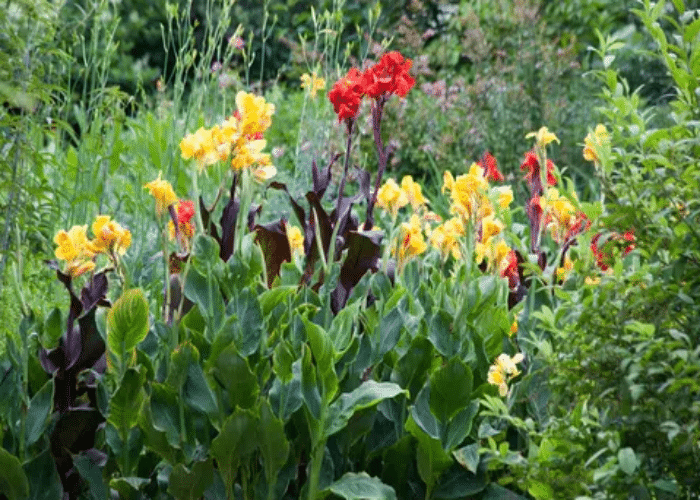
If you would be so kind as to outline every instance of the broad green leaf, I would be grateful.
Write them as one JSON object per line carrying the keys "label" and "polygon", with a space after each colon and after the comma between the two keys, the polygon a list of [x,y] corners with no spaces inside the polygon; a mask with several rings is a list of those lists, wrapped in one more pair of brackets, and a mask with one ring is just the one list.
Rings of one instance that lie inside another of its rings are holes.
{"label": "broad green leaf", "polygon": [[552,488],[549,484],[539,481],[530,481],[527,490],[529,494],[537,500],[548,500],[554,498],[554,493]]}
{"label": "broad green leaf", "polygon": [[284,427],[284,423],[274,415],[268,401],[264,399],[260,409],[260,417],[258,431],[258,444],[263,460],[266,478],[269,483],[274,483],[277,475],[285,464],[289,455],[290,445],[286,438]]}
{"label": "broad green leaf", "polygon": [[183,400],[192,408],[208,415],[213,416],[218,414],[218,407],[213,393],[205,377],[200,365],[196,363],[189,364],[186,381],[183,390]]}
{"label": "broad green leaf", "polygon": [[221,326],[225,316],[224,311],[225,307],[219,286],[213,274],[202,275],[195,268],[190,268],[187,274],[184,289],[184,293],[186,297],[198,306],[203,317],[209,319],[208,328],[212,335],[217,332]]}
{"label": "broad green leaf", "polygon": [[453,358],[444,366],[433,372],[430,378],[430,409],[440,422],[446,424],[452,417],[469,403],[472,391],[473,379],[471,369],[458,358]]}
{"label": "broad green leaf", "polygon": [[183,388],[188,376],[189,370],[189,366],[193,364],[199,364],[200,355],[198,350],[190,341],[186,341],[181,344],[171,353],[169,371],[166,382],[173,388],[179,391]]}
{"label": "broad green leaf", "polygon": [[340,310],[333,320],[330,328],[328,334],[331,340],[336,353],[343,353],[349,346],[352,340],[353,332],[359,314],[360,306],[358,301],[353,304],[349,305]]}
{"label": "broad green leaf", "polygon": [[260,390],[256,376],[251,370],[246,359],[240,356],[237,352],[234,345],[230,345],[224,349],[218,357],[213,367],[211,372],[214,377],[228,392],[231,408],[249,408],[253,406],[258,397]]}
{"label": "broad green leaf", "polygon": [[477,474],[472,473],[455,464],[443,474],[435,488],[433,496],[436,500],[460,500],[465,498],[469,498],[484,490],[487,485],[486,475],[483,471]]}
{"label": "broad green leaf", "polygon": [[80,475],[88,484],[88,490],[92,499],[97,500],[104,500],[107,496],[107,489],[104,482],[102,471],[102,467],[100,467],[92,456],[86,453],[81,453],[74,456],[73,460],[75,467]]}
{"label": "broad green leaf", "polygon": [[258,418],[251,410],[236,409],[226,420],[219,434],[212,441],[210,449],[211,456],[217,461],[219,471],[223,474],[226,481],[233,481],[243,460],[245,460],[253,453],[257,446],[257,434],[256,430]]}
{"label": "broad green leaf", "polygon": [[141,489],[151,482],[148,479],[136,477],[118,477],[110,480],[109,487],[118,492],[120,500],[136,500],[142,497]]}
{"label": "broad green leaf", "polygon": [[288,297],[297,295],[298,286],[294,285],[295,286],[280,286],[264,292],[258,297],[264,318],[268,317],[274,308],[280,304],[285,304]]}
{"label": "broad green leaf", "polygon": [[473,421],[478,411],[479,405],[478,401],[473,400],[468,406],[457,413],[453,419],[446,425],[446,429],[443,435],[443,445],[446,450],[453,450],[463,442],[471,430]]}
{"label": "broad green leaf", "polygon": [[255,353],[260,347],[263,334],[264,318],[258,297],[254,290],[250,287],[246,287],[235,294],[228,303],[226,309],[226,315],[236,315],[236,321],[229,325],[233,328],[235,341],[239,352],[242,356],[247,357]]}
{"label": "broad green leaf", "polygon": [[309,345],[317,366],[320,373],[324,373],[333,369],[333,355],[334,357],[333,347],[326,331],[322,328],[304,317],[302,320],[304,324]]}
{"label": "broad green leaf", "polygon": [[440,439],[440,426],[435,416],[430,410],[429,399],[430,401],[430,385],[426,384],[419,392],[412,407],[410,413],[414,421],[426,434],[435,439]]}
{"label": "broad green leaf", "polygon": [[151,394],[150,403],[154,429],[166,433],[167,442],[172,446],[179,447],[180,424],[179,417],[179,407],[177,399],[177,394],[171,386],[154,382],[151,385]]}
{"label": "broad green leaf", "polygon": [[108,421],[123,435],[131,428],[137,424],[138,419],[144,400],[144,395],[145,369],[137,370],[132,368],[126,371],[119,386],[112,396],[110,400]]}
{"label": "broad green leaf", "polygon": [[620,467],[622,471],[629,475],[632,475],[639,465],[639,461],[636,456],[632,448],[627,447],[619,450],[618,453],[618,459]]}
{"label": "broad green leaf", "polygon": [[380,478],[372,477],[363,472],[359,474],[348,472],[330,486],[329,489],[332,493],[341,497],[347,500],[395,500],[397,497],[393,488],[381,482]]}
{"label": "broad green leaf", "polygon": [[317,384],[316,371],[311,358],[311,349],[305,344],[302,345],[302,358],[301,385],[304,401],[309,412],[313,418],[318,421],[320,419],[321,407],[321,395]]}
{"label": "broad green leaf", "polygon": [[393,350],[400,338],[403,326],[403,319],[397,305],[387,313],[385,309],[385,314],[380,323],[377,333],[380,337],[379,344],[373,359],[377,362],[381,360],[388,351]]}
{"label": "broad green leaf", "polygon": [[205,461],[195,462],[190,471],[182,464],[178,464],[173,468],[168,481],[168,492],[179,500],[198,500],[203,496],[204,492],[211,484],[214,478],[214,470],[212,458]]}
{"label": "broad green leaf", "polygon": [[293,413],[297,411],[303,404],[301,388],[301,364],[298,360],[293,366],[294,377],[287,383],[281,383],[280,379],[276,378],[273,383],[269,393],[269,400],[275,413],[286,423]]}
{"label": "broad green leaf", "polygon": [[110,351],[118,360],[122,360],[122,354],[130,352],[140,342],[146,337],[149,328],[148,319],[148,303],[143,291],[139,288],[126,291],[112,306],[107,317],[107,338]]}
{"label": "broad green leaf", "polygon": [[478,451],[479,447],[478,443],[474,443],[454,451],[452,453],[457,462],[470,472],[476,473],[480,459]]}
{"label": "broad green leaf", "polygon": [[439,440],[432,437],[425,433],[415,422],[412,418],[408,418],[405,428],[408,432],[415,437],[418,442],[416,454],[419,475],[431,491],[434,484],[436,484],[441,475],[453,462],[452,458],[443,449]]}
{"label": "broad green leaf", "polygon": [[[34,457],[23,465],[30,487],[29,500],[55,500],[62,497],[63,490],[62,485],[56,469],[54,459],[48,447],[44,452]],[[0,479],[0,491],[4,491],[2,484],[2,479]],[[0,478],[3,476],[0,471]]]}
{"label": "broad green leaf", "polygon": [[400,394],[407,394],[407,391],[402,389],[396,384],[389,382],[378,382],[371,380],[364,382],[357,388],[351,392],[342,394],[330,407],[323,436],[328,437],[342,430],[355,412],[375,405],[385,399],[392,398]]}
{"label": "broad green leaf", "polygon": [[453,321],[455,317],[444,310],[440,309],[432,317],[429,324],[429,339],[437,351],[444,356],[449,358],[455,355],[460,350],[461,340],[454,330]]}
{"label": "broad green leaf", "polygon": [[144,405],[143,410],[139,416],[139,426],[143,433],[144,437],[144,445],[170,464],[175,465],[183,460],[182,454],[180,450],[172,446],[169,442],[166,433],[155,428],[150,405]]}
{"label": "broad green leaf", "polygon": [[273,354],[273,364],[272,368],[274,373],[282,382],[287,383],[293,378],[292,366],[297,357],[294,354],[292,346],[288,342],[283,340],[278,343],[275,348]]}
{"label": "broad green leaf", "polygon": [[51,378],[31,399],[27,413],[25,425],[26,425],[26,439],[25,444],[29,446],[36,442],[44,433],[47,420],[52,411],[54,392],[54,382]]}
{"label": "broad green leaf", "polygon": [[12,455],[0,446],[0,492],[4,493],[8,500],[18,500],[26,498],[30,492],[30,487],[25,473],[20,463],[19,459]]}
{"label": "broad green leaf", "polygon": [[526,500],[526,497],[519,495],[508,489],[495,483],[490,483],[484,492],[483,500]]}
{"label": "broad green leaf", "polygon": [[425,338],[421,337],[417,337],[413,339],[407,352],[397,362],[391,375],[391,379],[402,387],[408,390],[411,396],[415,397],[426,381],[428,372],[432,364],[433,354],[433,349],[432,344]]}

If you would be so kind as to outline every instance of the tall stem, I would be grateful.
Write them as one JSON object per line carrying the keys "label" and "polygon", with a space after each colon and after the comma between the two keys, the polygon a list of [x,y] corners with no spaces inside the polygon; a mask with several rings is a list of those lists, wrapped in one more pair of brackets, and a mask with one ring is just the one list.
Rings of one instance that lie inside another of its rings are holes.
{"label": "tall stem", "polygon": [[337,205],[336,210],[336,217],[339,222],[340,218],[340,213],[341,203],[344,192],[345,185],[348,172],[352,139],[352,135],[354,123],[354,119],[349,119],[347,123],[348,137],[346,147],[346,152],[344,164],[344,170],[343,175],[340,182],[338,193]]}
{"label": "tall stem", "polygon": [[386,150],[381,139],[381,124],[383,109],[387,98],[383,96],[373,103],[372,110],[372,120],[373,132],[378,159],[378,171],[373,194],[368,206],[364,230],[370,230],[373,225],[373,210],[381,183],[381,180],[386,167],[387,157]]}

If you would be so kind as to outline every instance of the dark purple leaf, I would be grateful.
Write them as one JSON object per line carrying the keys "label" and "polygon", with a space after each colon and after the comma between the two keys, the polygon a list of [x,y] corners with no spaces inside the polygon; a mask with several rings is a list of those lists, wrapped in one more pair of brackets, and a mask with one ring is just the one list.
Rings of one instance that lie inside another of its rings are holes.
{"label": "dark purple leaf", "polygon": [[284,219],[267,224],[255,226],[256,236],[256,240],[260,245],[264,256],[266,267],[268,287],[271,287],[274,280],[280,273],[281,264],[286,261],[291,261],[291,250],[286,231],[286,225]]}

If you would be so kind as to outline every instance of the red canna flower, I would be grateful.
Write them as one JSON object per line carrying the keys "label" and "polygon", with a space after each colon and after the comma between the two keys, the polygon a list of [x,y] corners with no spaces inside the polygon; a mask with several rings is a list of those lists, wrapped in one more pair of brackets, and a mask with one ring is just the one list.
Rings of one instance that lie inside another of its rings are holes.
{"label": "red canna flower", "polygon": [[410,76],[408,72],[412,66],[412,60],[406,59],[397,51],[393,51],[384,54],[378,63],[367,69],[362,75],[362,88],[364,93],[373,99],[377,99],[383,95],[387,94],[395,94],[401,97],[405,97],[408,92],[415,84],[415,79]]}
{"label": "red canna flower", "polygon": [[510,252],[506,258],[508,264],[501,270],[501,276],[508,278],[509,282],[509,286],[512,290],[517,287],[519,283],[518,263],[517,256],[514,250],[512,248]]}
{"label": "red canna flower", "polygon": [[[540,187],[540,164],[537,155],[534,150],[530,150],[525,155],[525,159],[521,165],[521,171],[527,171],[525,177],[533,191],[535,187]],[[554,186],[557,182],[553,173],[554,169],[554,165],[552,161],[548,159],[547,162],[547,185]]]}
{"label": "red canna flower", "polygon": [[480,162],[476,163],[484,170],[484,176],[488,179],[497,182],[501,182],[505,180],[502,174],[498,169],[496,158],[492,156],[490,152],[486,151],[483,156]]}
{"label": "red canna flower", "polygon": [[[614,250],[622,251],[623,256],[629,254],[635,247],[634,243],[635,239],[633,230],[628,230],[622,236],[618,233],[614,233],[601,245],[598,243],[602,233],[596,234],[591,241],[591,250],[598,266],[601,270],[606,271],[612,265],[614,260],[613,253]],[[632,242],[628,246],[623,242]]]}
{"label": "red canna flower", "polygon": [[361,82],[362,75],[357,68],[351,68],[348,72],[346,76],[340,79],[335,83],[328,96],[340,121],[353,119],[356,115],[363,96],[363,92]]}

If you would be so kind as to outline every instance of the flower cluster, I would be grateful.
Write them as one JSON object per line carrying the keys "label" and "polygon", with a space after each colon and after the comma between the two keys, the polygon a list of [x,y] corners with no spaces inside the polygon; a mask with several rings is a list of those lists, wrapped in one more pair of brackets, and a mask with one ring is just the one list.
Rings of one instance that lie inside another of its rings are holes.
{"label": "flower cluster", "polygon": [[524,357],[522,353],[517,354],[511,358],[508,354],[502,353],[496,360],[492,366],[490,366],[487,377],[487,382],[498,387],[499,393],[502,397],[506,395],[508,391],[508,382],[517,377],[520,373],[516,365],[523,361]]}
{"label": "flower cluster", "polygon": [[593,132],[591,132],[585,137],[584,142],[583,157],[588,161],[593,161],[596,165],[600,163],[602,156],[603,158],[609,153],[610,147],[610,139],[609,134],[604,125],[598,124]]}
{"label": "flower cluster", "polygon": [[158,178],[144,185],[144,187],[148,189],[150,194],[155,198],[156,204],[155,210],[159,218],[165,211],[169,210],[169,207],[177,202],[178,198],[169,182],[161,179],[161,173],[159,172]]}
{"label": "flower cluster", "polygon": [[115,264],[119,256],[123,255],[131,244],[131,232],[106,215],[98,215],[92,224],[93,240],[87,238],[87,225],[74,226],[67,231],[63,230],[58,231],[54,238],[54,242],[57,246],[55,253],[56,258],[66,262],[65,272],[71,276],[76,277],[95,269],[96,265],[95,261],[97,256],[101,254],[107,255],[110,260]]}
{"label": "flower cluster", "polygon": [[171,240],[177,239],[180,244],[183,248],[189,248],[189,243],[193,238],[195,229],[192,220],[195,214],[194,202],[189,200],[180,200],[175,203],[175,212],[177,223],[177,230],[173,220],[168,221],[168,227],[169,235]]}
{"label": "flower cluster", "polygon": [[[574,205],[567,197],[560,195],[559,191],[553,187],[547,189],[542,209],[544,214],[544,222],[545,228],[549,229],[552,238],[556,243],[561,244],[571,240],[577,235],[590,227],[591,223],[584,214],[576,209]],[[576,200],[575,192],[572,197]]]}
{"label": "flower cluster", "polygon": [[357,114],[358,109],[363,97],[367,96],[376,100],[395,94],[404,98],[415,83],[415,79],[408,74],[413,62],[403,57],[399,52],[393,51],[384,54],[378,63],[370,67],[362,73],[356,68],[351,68],[346,75],[335,83],[328,96],[340,121],[353,120]]}
{"label": "flower cluster", "polygon": [[317,76],[316,71],[311,74],[305,73],[301,76],[302,85],[301,83],[301,88],[306,88],[309,92],[312,99],[315,99],[318,91],[325,89],[326,85],[325,79]]}
{"label": "flower cluster", "polygon": [[266,141],[262,138],[264,133],[271,126],[271,117],[275,110],[274,105],[266,102],[263,97],[240,91],[236,96],[236,103],[237,109],[233,115],[220,124],[209,129],[201,128],[183,138],[180,144],[181,152],[184,159],[194,158],[201,169],[220,161],[230,161],[232,170],[239,170],[257,164],[263,169],[255,172],[258,179],[267,179],[277,172],[271,164],[270,155],[261,151],[266,147]]}
{"label": "flower cluster", "polygon": [[621,235],[621,234],[614,232],[601,243],[602,233],[598,233],[592,238],[590,247],[597,265],[602,271],[606,271],[613,265],[615,258],[615,249],[624,256],[630,253],[635,247],[635,241],[634,232],[630,230]]}
{"label": "flower cluster", "polygon": [[418,210],[426,205],[427,201],[423,195],[421,186],[413,180],[412,176],[404,176],[400,186],[391,178],[386,181],[384,185],[379,189],[377,197],[377,205],[388,212],[395,218],[399,209],[409,204],[414,210]]}

